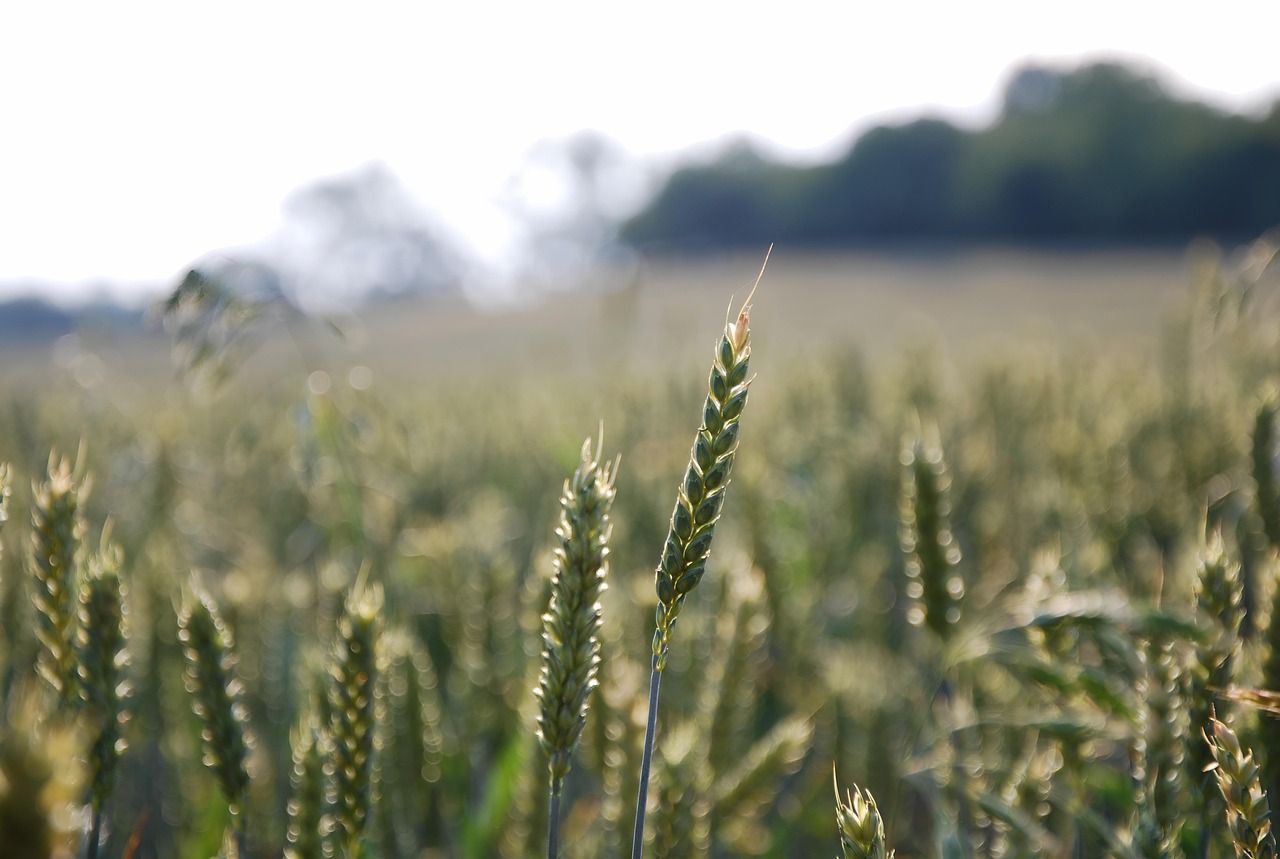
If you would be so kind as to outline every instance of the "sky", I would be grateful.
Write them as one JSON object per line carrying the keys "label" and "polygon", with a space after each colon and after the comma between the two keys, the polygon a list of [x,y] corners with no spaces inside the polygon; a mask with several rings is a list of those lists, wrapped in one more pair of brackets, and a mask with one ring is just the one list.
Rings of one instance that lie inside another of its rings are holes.
{"label": "sky", "polygon": [[0,4],[0,285],[44,281],[64,300],[116,282],[118,290],[154,288],[212,250],[261,244],[280,229],[282,201],[307,183],[380,161],[401,178],[426,209],[482,259],[500,260],[511,251],[513,226],[500,201],[512,172],[536,143],[592,128],[658,169],[691,147],[698,152],[744,132],[778,153],[801,160],[831,156],[868,125],[933,112],[973,125],[993,116],[999,91],[1014,65],[1027,59],[1068,62],[1115,57],[1137,59],[1161,73],[1175,90],[1235,109],[1258,110],[1280,95],[1273,39],[1280,30],[1280,2],[1220,0],[1210,5],[1084,0],[1066,4],[1003,0],[899,4],[816,2],[645,2],[433,3],[151,2]]}

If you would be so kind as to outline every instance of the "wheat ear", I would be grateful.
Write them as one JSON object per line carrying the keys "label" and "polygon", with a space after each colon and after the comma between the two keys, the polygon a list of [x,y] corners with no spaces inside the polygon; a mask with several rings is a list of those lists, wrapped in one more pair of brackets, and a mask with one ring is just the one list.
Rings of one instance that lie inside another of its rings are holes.
{"label": "wheat ear", "polygon": [[287,805],[287,823],[285,859],[325,859],[327,844],[326,820],[327,812],[324,765],[328,750],[326,733],[313,714],[309,714],[294,730],[292,746],[291,796]]}
{"label": "wheat ear", "polygon": [[250,782],[248,767],[250,741],[247,726],[247,712],[242,700],[243,688],[235,673],[234,643],[231,632],[220,616],[211,598],[201,590],[193,586],[185,595],[178,616],[178,635],[186,660],[185,680],[195,714],[200,719],[204,763],[214,774],[228,806],[240,851],[244,852],[245,800]]}
{"label": "wheat ear", "polygon": [[586,720],[589,697],[598,684],[602,612],[599,600],[606,586],[610,529],[609,514],[614,497],[617,463],[601,465],[599,444],[594,452],[589,439],[581,447],[580,463],[563,487],[550,599],[543,620],[542,666],[536,693],[540,707],[536,733],[548,760],[549,790],[548,858],[558,856],[558,815],[561,791]]}
{"label": "wheat ear", "polygon": [[883,820],[871,793],[855,786],[842,798],[837,780],[833,769],[833,784],[836,802],[836,820],[844,859],[893,859],[894,853],[888,850]]}
{"label": "wheat ear", "polygon": [[344,859],[353,859],[360,855],[361,842],[374,800],[374,785],[378,699],[376,693],[379,669],[380,614],[383,603],[381,586],[367,584],[362,577],[349,594],[339,622],[338,637],[330,667],[330,702],[332,713],[330,732],[332,751],[328,770],[330,799],[338,855]]}
{"label": "wheat ear", "polygon": [[936,428],[928,427],[905,441],[901,456],[904,472],[901,506],[901,544],[907,560],[907,593],[914,603],[909,618],[913,624],[927,626],[943,642],[949,638],[952,628],[959,619],[964,583],[958,572],[961,555],[950,528],[949,476]]}
{"label": "wheat ear", "polygon": [[33,599],[37,613],[38,636],[42,646],[39,655],[38,670],[57,695],[60,709],[70,710],[77,702],[76,628],[77,618],[76,603],[79,549],[84,527],[79,508],[82,492],[70,462],[65,459],[56,460],[51,455],[46,481],[35,488],[32,513],[31,568],[35,586]]}
{"label": "wheat ear", "polygon": [[1203,733],[1213,758],[1212,768],[1225,804],[1228,829],[1232,839],[1237,859],[1274,859],[1278,853],[1271,827],[1268,798],[1259,781],[1259,768],[1251,751],[1243,748],[1233,730],[1221,721],[1211,717],[1208,729]]}
{"label": "wheat ear", "polygon": [[126,706],[129,689],[125,674],[127,668],[125,595],[119,572],[123,558],[120,548],[110,542],[109,525],[103,531],[101,548],[90,561],[87,574],[79,595],[79,692],[84,705],[86,719],[93,732],[89,755],[92,817],[88,856],[92,859],[97,856],[104,807],[113,789],[116,766],[126,746],[123,729],[130,717]]}
{"label": "wheat ear", "polygon": [[679,487],[666,541],[654,578],[658,600],[652,648],[648,714],[633,832],[632,859],[642,859],[644,838],[644,823],[660,692],[660,679],[667,662],[672,633],[685,599],[705,574],[715,527],[721,512],[738,443],[741,417],[746,405],[751,380],[749,376],[751,299],[768,263],[768,252],[755,285],[734,320],[726,322],[724,333],[716,346],[701,426],[696,435],[684,481]]}
{"label": "wheat ear", "polygon": [[[1212,761],[1209,747],[1200,740],[1214,712],[1213,695],[1231,686],[1240,648],[1240,628],[1243,616],[1243,587],[1240,565],[1228,556],[1220,532],[1215,531],[1207,537],[1200,556],[1197,583],[1196,602],[1203,621],[1209,625],[1205,639],[1196,644],[1187,680],[1187,706],[1189,725],[1186,771],[1190,785],[1198,785]],[[1201,855],[1207,855],[1212,831],[1213,802],[1205,801],[1201,813]]]}
{"label": "wheat ear", "polygon": [[[11,481],[12,469],[8,463],[0,463],[0,532],[9,516],[9,503],[11,495]],[[3,567],[3,545],[0,543],[0,594],[4,594]],[[0,667],[4,666],[4,653],[0,653]]]}
{"label": "wheat ear", "polygon": [[1253,480],[1255,485],[1255,506],[1269,544],[1274,549],[1280,548],[1280,484],[1277,480],[1275,459],[1277,446],[1276,429],[1277,413],[1280,407],[1273,395],[1265,398],[1258,408],[1251,438],[1251,460]]}

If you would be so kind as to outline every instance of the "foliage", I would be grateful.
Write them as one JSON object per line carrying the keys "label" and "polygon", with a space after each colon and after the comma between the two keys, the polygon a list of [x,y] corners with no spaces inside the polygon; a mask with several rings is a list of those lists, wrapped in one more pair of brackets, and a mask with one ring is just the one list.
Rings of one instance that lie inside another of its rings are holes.
{"label": "foliage", "polygon": [[859,137],[840,160],[814,167],[786,166],[739,147],[708,164],[682,167],[669,178],[654,200],[624,227],[623,237],[639,246],[683,250],[758,246],[772,240],[794,245],[836,245],[908,240],[987,240],[1040,243],[1086,241],[1107,243],[1183,241],[1199,234],[1242,238],[1280,224],[1280,105],[1263,119],[1228,114],[1173,96],[1148,74],[1115,64],[1095,64],[1067,72],[1029,66],[1015,75],[1005,90],[1001,114],[991,126],[969,132],[934,117],[874,128]]}

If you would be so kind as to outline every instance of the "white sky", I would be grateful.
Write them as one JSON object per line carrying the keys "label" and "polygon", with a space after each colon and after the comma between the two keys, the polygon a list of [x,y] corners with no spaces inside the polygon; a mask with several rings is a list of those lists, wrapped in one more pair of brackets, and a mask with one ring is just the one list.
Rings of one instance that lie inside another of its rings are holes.
{"label": "white sky", "polygon": [[830,154],[867,123],[936,108],[959,120],[987,118],[1010,67],[1024,58],[1050,60],[1119,55],[1146,59],[1184,91],[1240,108],[1257,108],[1280,95],[1280,66],[1274,61],[1280,2],[1220,0],[1207,4],[1078,0],[1070,4],[1017,0],[955,3],[695,2],[388,3],[168,2],[11,2],[0,5],[0,283],[30,278],[62,282],[67,295],[94,280],[163,282],[212,249],[258,242],[277,230],[283,198],[311,180],[381,159],[439,216],[490,257],[501,252],[507,232],[495,198],[522,154],[537,141],[591,127],[639,155],[659,157],[744,130],[791,155]]}

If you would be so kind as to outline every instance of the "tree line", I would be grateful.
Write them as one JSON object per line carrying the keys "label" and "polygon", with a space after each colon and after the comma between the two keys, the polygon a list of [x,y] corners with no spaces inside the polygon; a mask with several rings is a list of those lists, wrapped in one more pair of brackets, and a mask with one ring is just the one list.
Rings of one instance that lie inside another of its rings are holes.
{"label": "tree line", "polygon": [[691,251],[758,245],[772,241],[821,246],[871,245],[907,241],[960,241],[1032,244],[1109,243],[1138,244],[1178,243],[1203,235],[1226,239],[1250,236],[1280,224],[1280,101],[1264,116],[1238,115],[1172,95],[1156,77],[1123,65],[1102,62],[1066,72],[1031,65],[1016,72],[1005,89],[998,118],[986,128],[967,130],[935,117],[874,128],[857,139],[841,159],[816,166],[796,166],[769,159],[745,143],[731,148],[709,163],[685,166],[675,171],[648,205],[621,227],[622,239],[633,245],[656,250]]}

